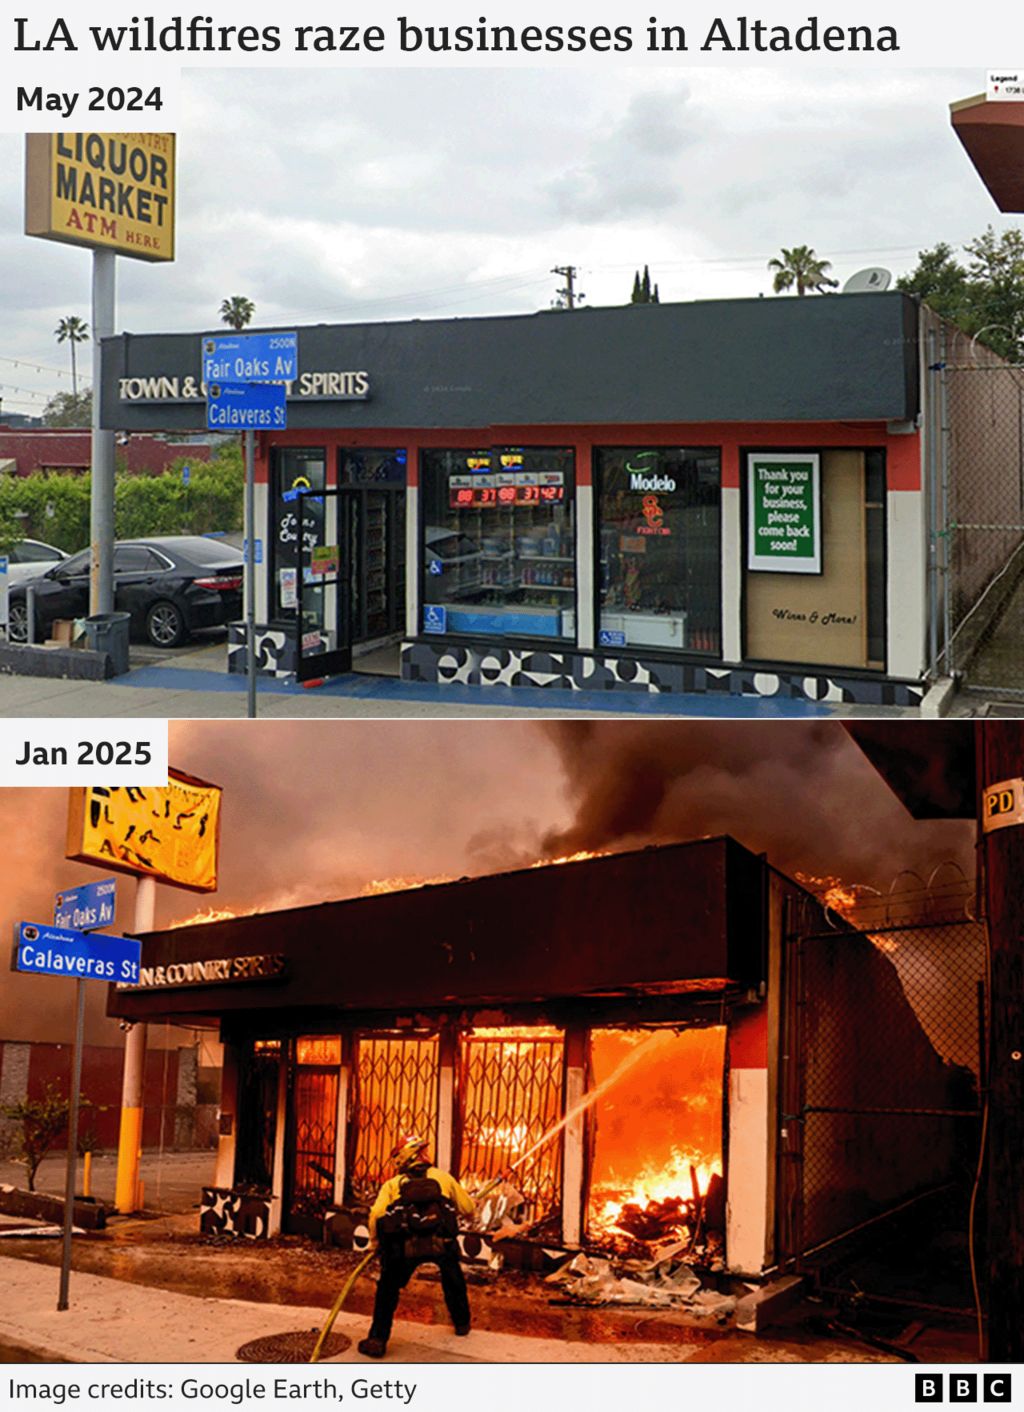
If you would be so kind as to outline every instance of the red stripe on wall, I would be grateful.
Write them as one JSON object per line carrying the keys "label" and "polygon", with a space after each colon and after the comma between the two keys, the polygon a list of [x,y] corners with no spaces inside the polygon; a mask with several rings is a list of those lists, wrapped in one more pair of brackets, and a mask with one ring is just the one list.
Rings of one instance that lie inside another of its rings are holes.
{"label": "red stripe on wall", "polygon": [[741,483],[741,451],[746,448],[761,450],[828,447],[860,449],[879,448],[886,450],[889,490],[914,491],[921,490],[920,434],[889,436],[883,423],[768,423],[632,424],[621,425],[418,428],[299,430],[260,434],[257,440],[256,481],[267,481],[270,447],[322,447],[326,453],[329,479],[336,473],[337,451],[344,447],[406,448],[408,455],[408,485],[418,485],[418,453],[421,448],[449,448],[512,445],[553,446],[568,445],[575,448],[577,485],[591,484],[590,452],[593,447],[610,446],[720,447],[722,455],[722,486],[737,489]]}
{"label": "red stripe on wall", "polygon": [[763,1069],[767,1067],[767,1006],[761,1005],[755,1010],[734,1015],[729,1024],[729,1068]]}

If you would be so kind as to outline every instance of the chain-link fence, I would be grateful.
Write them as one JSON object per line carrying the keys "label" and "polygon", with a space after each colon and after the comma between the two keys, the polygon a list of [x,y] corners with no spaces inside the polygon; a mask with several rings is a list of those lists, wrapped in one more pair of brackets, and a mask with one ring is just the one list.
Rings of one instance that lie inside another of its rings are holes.
{"label": "chain-link fence", "polygon": [[978,1152],[985,1029],[985,937],[983,924],[962,915],[955,921],[889,924],[852,931],[842,923],[832,930],[791,935],[787,949],[786,1061],[783,1072],[783,1191],[787,1245],[798,1259],[927,1193],[969,1187]]}
{"label": "chain-link fence", "polygon": [[1024,373],[1024,366],[1009,365],[978,341],[946,326],[940,355],[929,369],[934,416],[934,465],[930,468],[935,566],[935,614],[933,632],[940,671],[960,674],[966,686],[1024,695]]}

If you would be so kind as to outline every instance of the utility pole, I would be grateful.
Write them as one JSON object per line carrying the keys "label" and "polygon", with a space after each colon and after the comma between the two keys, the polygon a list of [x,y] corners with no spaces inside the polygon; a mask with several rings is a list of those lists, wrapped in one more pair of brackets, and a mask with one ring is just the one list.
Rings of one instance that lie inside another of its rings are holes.
{"label": "utility pole", "polygon": [[563,267],[554,267],[550,272],[557,275],[565,280],[565,286],[557,291],[557,307],[563,307],[571,311],[576,307],[577,301],[583,300],[586,296],[581,292],[576,292],[575,283],[578,272],[576,266],[568,265]]}
{"label": "utility pole", "polygon": [[999,1364],[1024,1361],[1024,1192],[1020,1180],[1020,1155],[1024,1148],[1024,730],[1018,721],[987,721],[977,727],[977,773],[980,801],[980,852],[983,866],[990,953],[990,993],[987,1166],[988,1360]]}
{"label": "utility pole", "polygon": [[115,431],[101,429],[100,408],[102,393],[102,340],[114,335],[116,318],[116,254],[113,250],[93,249],[92,302],[93,374],[91,428],[91,497],[90,520],[91,557],[89,611],[91,615],[112,613],[114,606],[113,559],[115,513]]}

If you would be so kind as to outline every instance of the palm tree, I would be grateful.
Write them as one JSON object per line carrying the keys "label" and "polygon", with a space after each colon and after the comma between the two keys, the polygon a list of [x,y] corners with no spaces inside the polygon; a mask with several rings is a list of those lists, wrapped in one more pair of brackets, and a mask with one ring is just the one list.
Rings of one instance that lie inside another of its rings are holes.
{"label": "palm tree", "polygon": [[255,305],[251,300],[243,296],[232,296],[223,300],[219,310],[221,320],[234,329],[240,330],[250,323],[255,312]]}
{"label": "palm tree", "polygon": [[809,292],[823,292],[826,288],[838,288],[838,281],[829,277],[828,272],[831,268],[831,262],[818,258],[812,247],[798,246],[791,249],[782,248],[782,259],[774,258],[768,261],[768,268],[774,272],[773,289],[775,293],[781,293],[795,286],[798,296],[803,296]]}
{"label": "palm tree", "polygon": [[68,316],[61,319],[55,331],[55,336],[58,344],[68,341],[70,345],[71,358],[72,392],[73,397],[77,398],[77,373],[75,348],[77,343],[87,341],[89,337],[87,324],[77,316]]}

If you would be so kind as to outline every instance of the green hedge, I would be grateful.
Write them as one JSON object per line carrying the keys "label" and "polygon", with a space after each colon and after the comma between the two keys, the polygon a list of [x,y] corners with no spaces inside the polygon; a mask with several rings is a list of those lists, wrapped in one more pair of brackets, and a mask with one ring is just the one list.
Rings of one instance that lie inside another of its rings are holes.
{"label": "green hedge", "polygon": [[[243,461],[237,444],[224,447],[210,462],[193,462],[186,456],[175,461],[169,470],[158,476],[118,474],[115,487],[115,530],[118,539],[162,535],[235,531],[242,528],[244,481]],[[90,474],[55,472],[26,477],[0,476],[0,552],[22,537],[41,539],[72,553],[87,546],[90,538]],[[190,485],[185,488],[180,471],[185,464],[191,465]]]}

